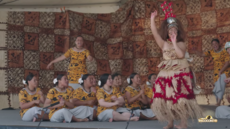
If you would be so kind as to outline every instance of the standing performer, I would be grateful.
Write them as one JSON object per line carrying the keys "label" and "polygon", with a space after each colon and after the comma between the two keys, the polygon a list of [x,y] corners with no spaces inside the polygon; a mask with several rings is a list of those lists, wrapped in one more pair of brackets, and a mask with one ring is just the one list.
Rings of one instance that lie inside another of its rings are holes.
{"label": "standing performer", "polygon": [[186,46],[184,42],[185,40],[185,33],[183,29],[180,20],[176,19],[174,14],[172,14],[171,3],[167,6],[165,1],[162,6],[165,13],[165,19],[162,24],[160,28],[160,35],[157,31],[155,23],[155,19],[157,15],[157,11],[154,11],[151,15],[151,29],[154,37],[158,45],[163,52],[163,56],[164,60],[157,66],[160,70],[157,78],[155,82],[155,89],[153,89],[154,94],[153,98],[153,102],[151,107],[153,111],[156,115],[159,121],[167,121],[168,125],[163,129],[170,129],[174,127],[173,120],[181,120],[181,124],[174,126],[179,129],[187,128],[187,119],[191,117],[192,118],[201,118],[202,111],[198,105],[196,101],[195,96],[193,92],[191,78],[192,76],[190,72],[188,62],[185,58]]}
{"label": "standing performer", "polygon": [[[223,98],[224,93],[226,84],[224,81],[226,79],[229,72],[230,68],[228,68],[230,59],[228,54],[226,50],[222,49],[220,43],[218,39],[212,39],[211,43],[212,43],[213,50],[210,50],[204,53],[200,53],[198,52],[196,53],[200,56],[211,56],[213,60],[214,64],[214,74],[213,78],[215,86],[213,90],[214,95],[215,93],[217,104],[215,105],[220,106],[221,102],[221,101]],[[207,65],[206,63],[205,65]]]}
{"label": "standing performer", "polygon": [[87,74],[86,63],[86,59],[90,61],[94,60],[93,59],[90,55],[90,54],[89,50],[85,49],[84,46],[83,37],[79,36],[78,35],[75,42],[76,46],[72,48],[71,48],[63,55],[50,62],[47,67],[49,69],[53,63],[59,62],[65,59],[70,57],[71,60],[69,64],[68,70],[68,74],[69,86],[71,86],[75,89],[76,89],[82,85],[78,84],[78,80],[83,74]]}

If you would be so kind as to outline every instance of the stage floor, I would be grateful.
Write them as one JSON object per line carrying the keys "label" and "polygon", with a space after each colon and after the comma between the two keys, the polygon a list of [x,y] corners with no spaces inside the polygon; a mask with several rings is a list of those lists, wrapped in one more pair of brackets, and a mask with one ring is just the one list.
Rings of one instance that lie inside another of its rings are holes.
{"label": "stage floor", "polygon": [[[69,129],[67,128],[84,129],[125,129],[127,123],[125,122],[111,122],[113,123],[105,122],[100,122],[96,121],[90,122],[84,122],[64,123],[53,123],[46,121],[45,121],[41,123],[40,129],[58,128]],[[0,110],[0,129],[29,129],[33,128],[35,129],[39,122],[23,122],[20,117],[19,112],[19,110]],[[228,119],[218,119],[218,123],[199,123],[195,121],[192,126],[187,129],[230,129],[230,120]],[[165,124],[160,123],[157,121],[139,121],[137,122],[130,122],[128,129],[162,129]],[[192,122],[191,119],[190,122]]]}

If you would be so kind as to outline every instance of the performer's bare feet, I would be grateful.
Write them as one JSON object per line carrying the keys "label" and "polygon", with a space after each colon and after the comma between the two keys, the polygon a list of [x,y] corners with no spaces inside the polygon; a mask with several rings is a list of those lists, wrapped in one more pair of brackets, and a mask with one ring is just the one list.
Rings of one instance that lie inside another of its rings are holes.
{"label": "performer's bare feet", "polygon": [[87,118],[83,119],[83,122],[88,122],[89,120],[90,119]]}
{"label": "performer's bare feet", "polygon": [[173,129],[173,125],[168,125],[164,127],[162,128],[164,129]]}
{"label": "performer's bare feet", "polygon": [[139,119],[139,117],[133,117],[129,120],[134,121],[138,121]]}
{"label": "performer's bare feet", "polygon": [[113,122],[113,119],[111,118],[110,117],[109,122]]}
{"label": "performer's bare feet", "polygon": [[34,117],[33,120],[33,122],[36,122],[36,117]]}
{"label": "performer's bare feet", "polygon": [[187,129],[187,126],[185,124],[184,126],[180,125],[176,125],[174,126],[178,129]]}

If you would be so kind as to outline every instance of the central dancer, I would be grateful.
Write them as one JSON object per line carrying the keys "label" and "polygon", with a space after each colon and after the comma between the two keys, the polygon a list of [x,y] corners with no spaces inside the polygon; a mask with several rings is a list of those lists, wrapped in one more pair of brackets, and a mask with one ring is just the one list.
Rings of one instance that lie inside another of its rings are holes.
{"label": "central dancer", "polygon": [[182,122],[178,125],[175,125],[176,128],[181,129],[187,128],[187,119],[191,117],[192,118],[202,118],[202,111],[198,105],[196,101],[195,96],[193,92],[192,79],[192,75],[189,69],[189,64],[185,57],[186,48],[185,39],[185,33],[183,29],[180,20],[176,19],[174,14],[172,14],[172,9],[171,7],[172,3],[167,4],[165,1],[161,6],[165,14],[165,19],[162,24],[160,28],[160,33],[158,33],[155,23],[156,15],[157,17],[157,11],[154,11],[151,15],[151,29],[154,37],[158,45],[163,52],[163,56],[164,60],[157,66],[160,70],[157,78],[155,82],[155,87],[153,90],[154,93],[153,98],[153,102],[151,107],[153,111],[156,115],[159,121],[167,121],[168,125],[163,129],[170,129],[174,127],[173,120],[179,120]]}

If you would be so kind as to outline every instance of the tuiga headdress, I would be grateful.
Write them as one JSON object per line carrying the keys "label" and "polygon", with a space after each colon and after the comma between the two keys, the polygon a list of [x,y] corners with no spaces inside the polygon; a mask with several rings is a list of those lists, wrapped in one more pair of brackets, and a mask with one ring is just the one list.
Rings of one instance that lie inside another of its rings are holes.
{"label": "tuiga headdress", "polygon": [[175,17],[177,16],[173,14],[172,6],[172,2],[171,2],[167,4],[167,3],[165,0],[164,3],[161,4],[161,7],[165,15],[165,20],[167,20],[168,25],[167,23],[168,29],[168,30],[173,27],[177,28],[178,29],[177,25],[178,27],[177,21]]}

